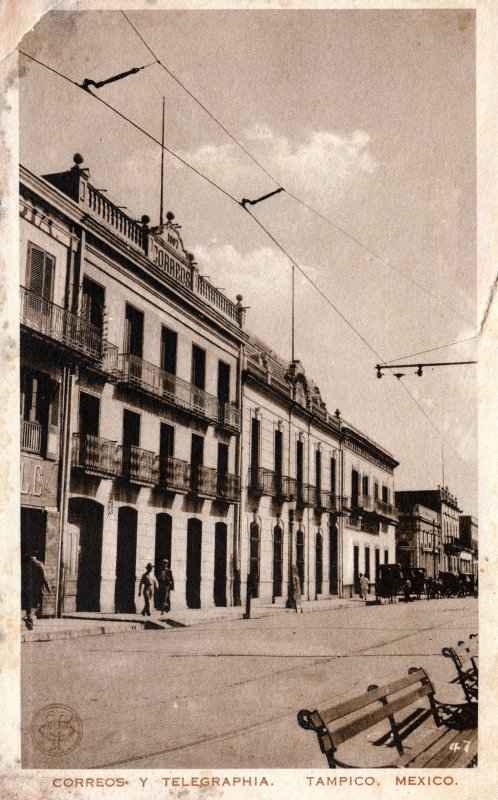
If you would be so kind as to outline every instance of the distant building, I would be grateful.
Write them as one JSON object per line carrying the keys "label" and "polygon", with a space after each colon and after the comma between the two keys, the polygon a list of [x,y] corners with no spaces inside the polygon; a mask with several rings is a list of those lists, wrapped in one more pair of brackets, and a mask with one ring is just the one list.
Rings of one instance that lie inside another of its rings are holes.
{"label": "distant building", "polygon": [[[478,576],[478,519],[470,515],[461,515],[459,519],[460,533],[460,538],[462,545],[467,549],[461,553],[461,558],[466,568],[461,570],[474,575],[476,579]],[[472,557],[469,560],[469,550]]]}
{"label": "distant building", "polygon": [[[437,489],[400,491],[396,491],[396,505],[402,515],[413,515],[414,506],[422,506],[433,511],[439,516],[441,549],[439,560],[439,569],[444,572],[451,572],[458,575],[460,568],[460,555],[462,548],[459,535],[459,515],[461,510],[458,506],[457,498],[449,492],[448,487],[437,486]],[[398,542],[402,536],[402,532],[398,529]]]}
{"label": "distant building", "polygon": [[399,520],[396,532],[396,561],[402,565],[403,570],[408,570],[414,568],[424,568],[426,577],[437,578],[440,567],[442,550],[441,541],[441,518],[438,512],[418,504],[411,505],[400,501],[398,497],[400,493],[396,492],[396,501],[399,513]]}

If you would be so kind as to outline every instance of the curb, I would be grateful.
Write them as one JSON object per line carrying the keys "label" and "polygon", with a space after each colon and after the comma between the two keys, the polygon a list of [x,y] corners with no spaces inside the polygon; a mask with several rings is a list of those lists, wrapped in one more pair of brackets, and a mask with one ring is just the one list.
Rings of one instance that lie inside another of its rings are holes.
{"label": "curb", "polygon": [[144,626],[139,623],[127,623],[120,625],[115,624],[111,625],[99,625],[86,628],[76,629],[64,629],[52,631],[27,631],[21,634],[21,643],[52,641],[62,639],[68,639],[107,634],[114,634],[132,631],[144,630]]}

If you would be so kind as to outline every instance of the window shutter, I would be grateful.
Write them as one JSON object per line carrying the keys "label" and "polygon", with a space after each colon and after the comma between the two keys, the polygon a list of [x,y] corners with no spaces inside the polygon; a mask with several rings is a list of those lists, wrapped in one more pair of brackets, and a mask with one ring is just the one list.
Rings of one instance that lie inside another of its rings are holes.
{"label": "window shutter", "polygon": [[43,297],[47,300],[52,300],[52,293],[53,277],[55,262],[54,258],[45,253],[44,277],[43,290]]}
{"label": "window shutter", "polygon": [[31,245],[30,254],[29,290],[39,295],[43,294],[44,252]]}
{"label": "window shutter", "polygon": [[60,406],[60,386],[57,382],[52,385],[48,417],[47,435],[46,458],[55,460],[58,458],[59,446],[59,428]]}

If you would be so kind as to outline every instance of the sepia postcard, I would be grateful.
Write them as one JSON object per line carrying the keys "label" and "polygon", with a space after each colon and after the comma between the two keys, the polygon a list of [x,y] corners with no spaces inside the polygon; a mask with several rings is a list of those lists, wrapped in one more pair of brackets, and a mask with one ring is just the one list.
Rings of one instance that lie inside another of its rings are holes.
{"label": "sepia postcard", "polygon": [[1,479],[1,797],[46,800],[101,798],[256,799],[492,797],[497,789],[496,683],[497,475],[497,93],[498,14],[494,0],[225,2],[141,0],[4,0],[0,5],[0,271]]}

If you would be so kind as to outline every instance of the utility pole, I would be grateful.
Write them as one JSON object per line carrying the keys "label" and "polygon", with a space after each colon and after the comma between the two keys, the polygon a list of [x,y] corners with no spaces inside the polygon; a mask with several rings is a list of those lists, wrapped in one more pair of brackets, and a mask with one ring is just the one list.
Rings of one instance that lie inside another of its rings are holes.
{"label": "utility pole", "polygon": [[163,97],[162,108],[162,127],[161,150],[161,174],[160,197],[160,208],[159,223],[161,230],[164,223],[164,146],[165,124],[165,97]]}

